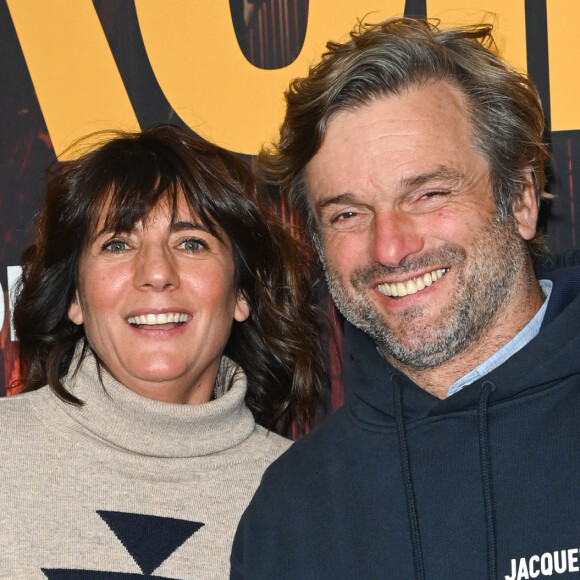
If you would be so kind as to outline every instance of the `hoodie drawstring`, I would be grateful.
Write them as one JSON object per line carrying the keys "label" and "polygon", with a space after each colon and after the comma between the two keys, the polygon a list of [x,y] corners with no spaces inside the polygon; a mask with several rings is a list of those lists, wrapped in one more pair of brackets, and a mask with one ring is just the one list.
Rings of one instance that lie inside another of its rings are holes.
{"label": "hoodie drawstring", "polygon": [[[485,514],[486,524],[487,546],[488,578],[492,580],[496,580],[497,572],[496,536],[490,451],[488,425],[488,403],[490,394],[494,391],[495,385],[489,381],[485,381],[482,386],[478,407],[477,419],[480,466]],[[415,580],[425,580],[425,574],[416,502],[409,455],[406,427],[403,410],[403,395],[400,383],[401,378],[395,374],[392,381],[395,413],[401,468],[403,478],[411,538],[415,576]]]}
{"label": "hoodie drawstring", "polygon": [[403,410],[402,391],[399,382],[401,379],[396,373],[393,377],[393,391],[396,422],[400,456],[401,468],[403,479],[409,520],[414,567],[416,580],[425,580],[425,575],[418,518],[416,506],[416,500],[409,457],[407,436]]}
{"label": "hoodie drawstring", "polygon": [[486,521],[487,543],[488,576],[490,580],[496,580],[497,576],[496,532],[495,527],[495,523],[491,466],[488,425],[487,419],[488,413],[488,400],[491,393],[496,387],[491,381],[485,381],[482,386],[478,408],[478,433],[480,464],[485,514]]}

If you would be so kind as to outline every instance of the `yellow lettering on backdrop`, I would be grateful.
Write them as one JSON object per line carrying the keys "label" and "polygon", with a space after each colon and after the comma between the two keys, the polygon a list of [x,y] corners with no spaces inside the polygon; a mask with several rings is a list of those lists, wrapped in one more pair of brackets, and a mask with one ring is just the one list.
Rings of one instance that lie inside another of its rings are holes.
{"label": "yellow lettering on backdrop", "polygon": [[[328,39],[344,39],[358,17],[373,21],[403,14],[404,0],[319,0],[310,2],[307,31],[303,49],[295,62],[280,70],[261,70],[248,63],[238,47],[227,2],[178,0],[168,4],[150,0],[136,0],[139,21],[150,60],[161,87],[169,101],[186,123],[203,136],[233,150],[251,154],[256,153],[261,145],[275,136],[284,111],[283,94],[291,78],[305,74],[310,63],[318,61]],[[39,2],[35,0],[6,0],[8,5],[53,144],[58,155],[73,141],[89,132],[114,127],[138,129],[137,121],[91,0],[60,0],[56,2]],[[580,64],[572,56],[578,52],[580,41],[574,27],[580,13],[580,5],[567,2],[548,2],[548,33],[553,131],[580,129],[580,108],[575,105],[580,90]],[[501,55],[517,69],[526,70],[524,3],[487,0],[482,5],[479,0],[427,0],[428,16],[441,18],[443,25],[489,20],[489,12],[496,15],[496,39]]]}
{"label": "yellow lettering on backdrop", "polygon": [[427,13],[429,17],[439,18],[443,27],[447,26],[483,23],[494,23],[494,29],[493,34],[500,56],[513,67],[525,73],[527,68],[525,21],[524,2],[507,2],[503,0],[444,0],[427,0]]}
{"label": "yellow lettering on backdrop", "polygon": [[580,91],[580,36],[577,29],[578,18],[580,17],[580,2],[547,1],[548,39],[551,115],[552,131],[580,130],[580,109],[578,102]]}
{"label": "yellow lettering on backdrop", "polygon": [[314,0],[309,3],[308,25],[304,45],[299,57],[286,68],[274,70],[262,70],[251,65],[244,57],[237,43],[227,0],[209,0],[205,1],[175,0],[170,3],[162,3],[155,0],[135,0],[141,31],[150,61],[158,82],[171,105],[185,122],[201,136],[231,150],[248,154],[256,154],[261,145],[275,137],[284,113],[283,93],[291,78],[306,74],[309,64],[318,60],[328,39],[344,39],[358,19],[372,12],[367,20],[376,21],[391,16],[399,16],[403,14],[405,0]]}
{"label": "yellow lettering on backdrop", "polygon": [[20,0],[6,0],[56,154],[60,155],[69,145],[82,136],[97,130],[116,128],[135,130],[140,128],[91,0],[60,0],[56,1]]}

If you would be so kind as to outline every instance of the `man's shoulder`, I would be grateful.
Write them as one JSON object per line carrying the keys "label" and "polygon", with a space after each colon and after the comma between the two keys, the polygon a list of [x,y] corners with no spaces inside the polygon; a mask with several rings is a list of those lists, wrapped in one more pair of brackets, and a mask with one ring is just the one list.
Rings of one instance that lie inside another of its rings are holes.
{"label": "man's shoulder", "polygon": [[[545,327],[560,316],[567,309],[567,319],[571,317],[575,318],[580,315],[577,311],[580,310],[580,267],[572,267],[570,268],[554,269],[541,278],[550,280],[553,285],[548,304],[548,308],[545,315],[543,325]],[[573,313],[568,308],[574,304]]]}
{"label": "man's shoulder", "polygon": [[575,295],[580,294],[580,266],[572,266],[574,267],[556,268],[545,272],[537,277],[540,279],[546,279],[552,281],[556,289],[564,288],[566,289],[575,290]]}
{"label": "man's shoulder", "polygon": [[263,479],[264,483],[274,483],[282,480],[286,484],[294,480],[300,485],[304,478],[315,477],[317,473],[325,463],[331,462],[334,455],[332,451],[341,447],[346,433],[351,427],[347,418],[348,412],[346,405],[338,410],[310,433],[297,441],[267,469]]}

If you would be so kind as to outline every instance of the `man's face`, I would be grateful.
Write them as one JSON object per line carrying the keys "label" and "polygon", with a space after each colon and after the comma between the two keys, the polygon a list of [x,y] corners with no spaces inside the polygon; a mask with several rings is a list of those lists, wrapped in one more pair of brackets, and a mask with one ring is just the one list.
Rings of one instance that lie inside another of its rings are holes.
{"label": "man's face", "polygon": [[465,99],[459,89],[440,82],[412,88],[400,96],[379,99],[354,111],[340,111],[329,120],[322,146],[306,167],[305,176],[309,199],[316,218],[328,283],[335,302],[345,317],[370,335],[385,354],[415,369],[434,368],[489,337],[489,330],[511,334],[510,317],[519,305],[524,267],[529,264],[523,238],[530,239],[535,231],[535,215],[525,203],[504,223],[499,223],[491,188],[488,162],[473,146]]}

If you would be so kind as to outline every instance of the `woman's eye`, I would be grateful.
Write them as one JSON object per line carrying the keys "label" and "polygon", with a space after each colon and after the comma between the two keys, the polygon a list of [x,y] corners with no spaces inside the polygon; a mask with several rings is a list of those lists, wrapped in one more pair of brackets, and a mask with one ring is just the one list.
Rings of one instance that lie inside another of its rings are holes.
{"label": "woman's eye", "polygon": [[103,245],[103,249],[113,252],[121,252],[125,250],[129,247],[127,243],[121,240],[112,240]]}
{"label": "woman's eye", "polygon": [[191,238],[183,241],[181,245],[186,251],[193,252],[197,252],[201,250],[206,248],[208,246],[203,241],[195,238]]}

